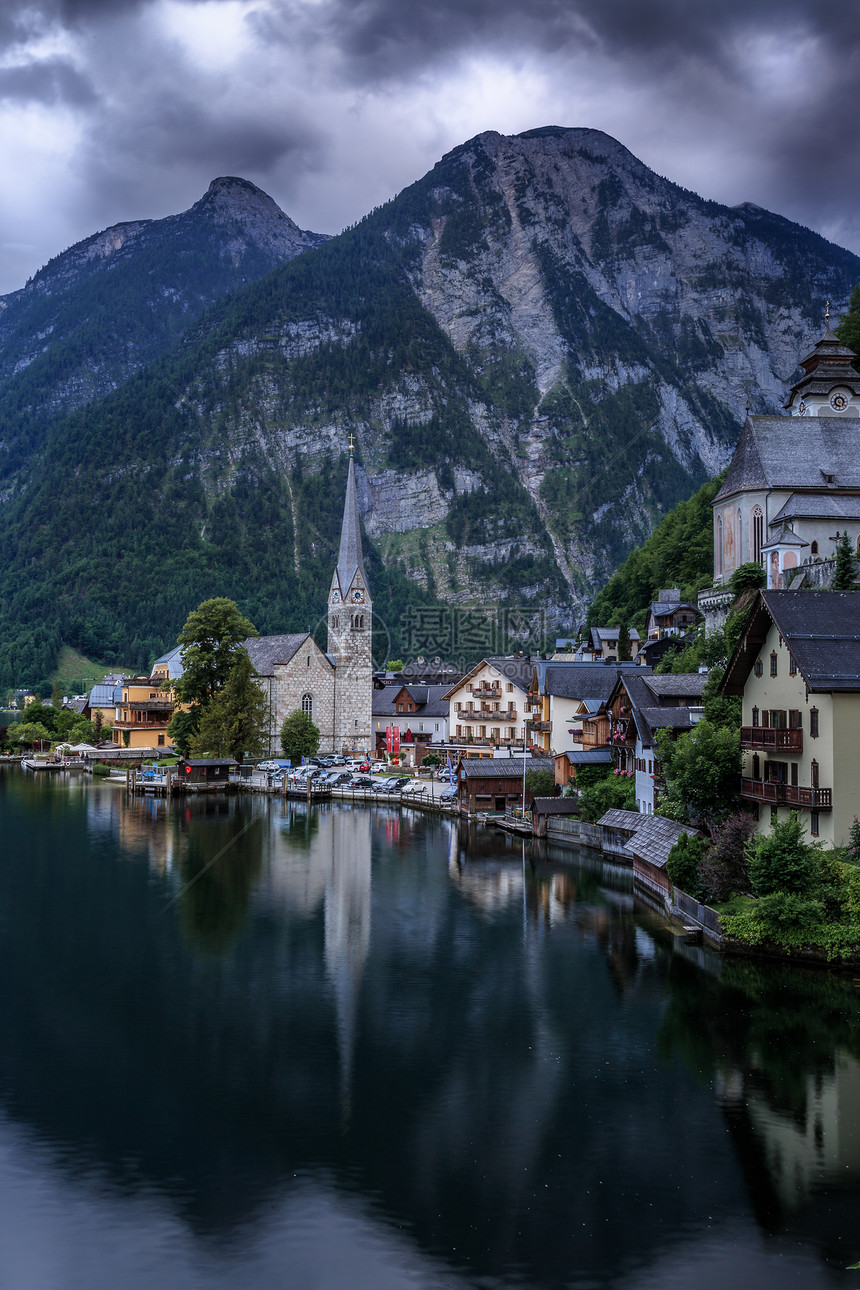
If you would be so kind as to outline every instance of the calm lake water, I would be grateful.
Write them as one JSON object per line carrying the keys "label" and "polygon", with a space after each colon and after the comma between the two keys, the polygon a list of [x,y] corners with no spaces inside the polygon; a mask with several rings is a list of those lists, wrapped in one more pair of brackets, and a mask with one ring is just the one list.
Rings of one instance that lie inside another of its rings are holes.
{"label": "calm lake water", "polygon": [[129,803],[123,790],[82,779],[56,780],[0,768],[0,1286],[14,1290],[342,1290],[526,1287],[729,1290],[860,1286],[860,1273],[844,1269],[860,1258],[860,981],[730,961],[675,948],[667,927],[634,905],[629,873],[573,852],[537,847],[406,810],[330,805],[311,812],[265,798]]}

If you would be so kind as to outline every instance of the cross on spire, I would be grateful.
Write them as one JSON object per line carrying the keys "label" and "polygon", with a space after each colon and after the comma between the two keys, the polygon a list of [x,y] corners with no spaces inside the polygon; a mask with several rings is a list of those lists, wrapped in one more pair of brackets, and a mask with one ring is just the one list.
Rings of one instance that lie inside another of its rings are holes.
{"label": "cross on spire", "polygon": [[349,439],[349,449],[351,455],[354,450],[354,437],[353,432],[350,432]]}

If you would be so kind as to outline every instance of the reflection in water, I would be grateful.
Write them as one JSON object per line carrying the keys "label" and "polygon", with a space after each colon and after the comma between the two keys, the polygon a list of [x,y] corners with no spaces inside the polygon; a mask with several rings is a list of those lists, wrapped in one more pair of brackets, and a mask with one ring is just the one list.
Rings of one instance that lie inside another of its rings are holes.
{"label": "reflection in water", "polygon": [[789,1275],[811,1289],[837,1283],[825,1265],[851,1263],[856,1229],[858,1000],[851,982],[679,952],[658,922],[634,912],[629,871],[403,809],[294,805],[264,798],[132,803],[107,785],[52,790],[0,775],[4,836],[11,840],[0,864],[0,1148],[0,1283],[27,1286],[223,1286],[422,1286],[632,1287],[726,1283],[782,1286]]}

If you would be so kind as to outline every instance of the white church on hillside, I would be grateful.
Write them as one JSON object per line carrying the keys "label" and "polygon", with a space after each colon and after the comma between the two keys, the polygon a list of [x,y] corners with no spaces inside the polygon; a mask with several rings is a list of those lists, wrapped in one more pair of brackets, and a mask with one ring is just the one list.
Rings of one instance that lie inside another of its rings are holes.
{"label": "white church on hillside", "polygon": [[747,416],[723,485],[714,501],[714,568],[716,585],[726,584],[737,567],[752,560],[766,565],[769,588],[788,588],[805,565],[811,575],[817,562],[834,558],[837,538],[847,530],[855,549],[860,551],[860,375],[852,366],[856,356],[831,331],[828,320],[824,336],[801,362],[804,374],[792,388],[785,406],[789,416]]}

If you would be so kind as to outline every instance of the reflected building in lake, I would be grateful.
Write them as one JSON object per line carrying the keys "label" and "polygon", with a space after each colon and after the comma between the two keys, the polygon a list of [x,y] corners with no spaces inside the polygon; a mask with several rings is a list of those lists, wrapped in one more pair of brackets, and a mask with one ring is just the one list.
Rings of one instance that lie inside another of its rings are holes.
{"label": "reflected building in lake", "polygon": [[860,1180],[860,1061],[844,1052],[836,1052],[831,1073],[811,1072],[805,1077],[800,1103],[781,1107],[756,1075],[737,1069],[716,1075],[717,1096],[734,1123],[737,1133],[748,1131],[761,1154],[766,1171],[781,1207],[791,1210],[802,1204],[818,1189],[833,1187],[856,1187]]}

